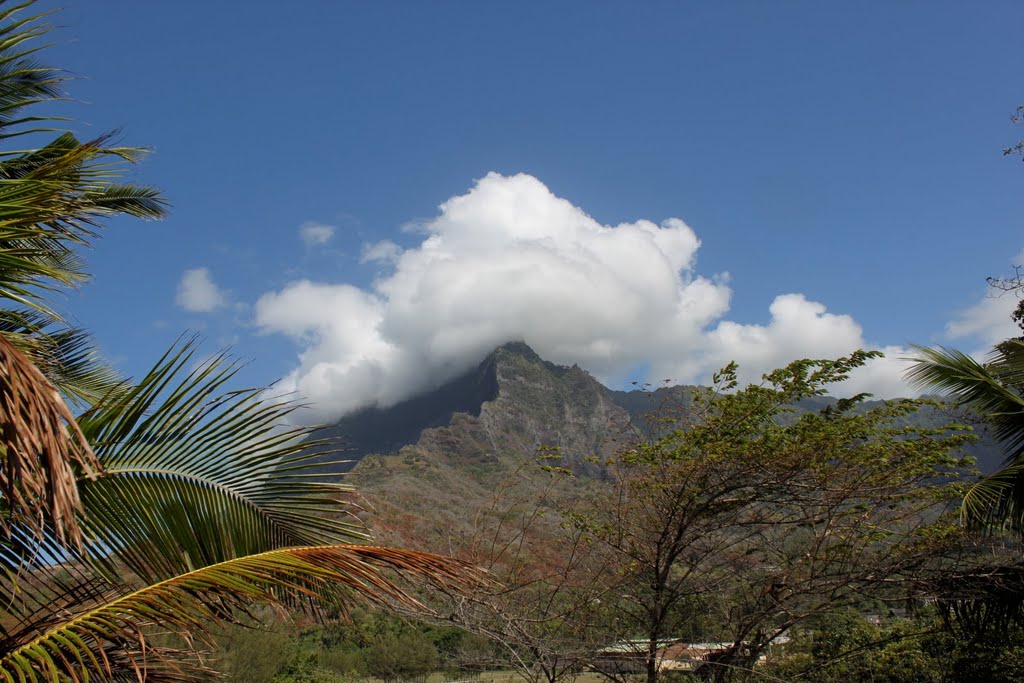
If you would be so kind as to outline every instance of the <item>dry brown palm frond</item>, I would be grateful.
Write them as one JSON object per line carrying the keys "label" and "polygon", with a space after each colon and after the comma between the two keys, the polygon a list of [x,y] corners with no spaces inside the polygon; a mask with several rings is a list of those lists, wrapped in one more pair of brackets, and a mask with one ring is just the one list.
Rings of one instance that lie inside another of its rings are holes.
{"label": "dry brown palm frond", "polygon": [[92,477],[99,469],[99,463],[58,391],[22,352],[0,334],[0,489],[10,518],[0,518],[0,527],[9,534],[9,522],[16,521],[40,531],[47,522],[46,513],[59,537],[71,543],[78,543],[81,537],[76,518],[80,505],[76,476]]}

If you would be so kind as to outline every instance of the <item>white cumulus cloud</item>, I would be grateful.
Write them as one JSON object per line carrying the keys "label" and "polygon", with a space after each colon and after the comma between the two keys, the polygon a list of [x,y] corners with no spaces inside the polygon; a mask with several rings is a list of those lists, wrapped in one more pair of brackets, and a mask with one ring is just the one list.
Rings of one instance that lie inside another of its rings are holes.
{"label": "white cumulus cloud", "polygon": [[308,246],[320,246],[325,244],[331,240],[336,230],[334,226],[324,224],[315,222],[305,222],[299,229],[300,239]]}
{"label": "white cumulus cloud", "polygon": [[[366,291],[343,283],[298,281],[261,297],[255,307],[255,321],[263,332],[288,334],[300,348],[297,367],[283,382],[283,390],[296,392],[317,407],[311,419],[328,420],[366,405],[387,406],[452,377],[476,363],[499,343],[523,339],[543,357],[558,363],[578,363],[602,379],[621,379],[638,367],[649,367],[651,379],[671,378],[679,382],[700,382],[731,359],[739,361],[746,381],[799,357],[832,357],[869,347],[858,324],[849,316],[829,313],[823,305],[796,294],[779,295],[771,305],[768,325],[746,325],[725,320],[731,296],[727,275],[703,276],[694,270],[700,239],[680,218],[603,225],[529,175],[502,176],[491,172],[466,193],[443,202],[436,218],[419,226],[425,238],[406,250],[389,241],[365,247],[362,260],[391,264],[391,268]],[[884,397],[910,393],[900,378],[902,348],[885,349],[897,356],[868,366],[848,381],[848,394],[866,389]]]}
{"label": "white cumulus cloud", "polygon": [[183,274],[177,288],[176,303],[185,310],[191,312],[207,313],[212,312],[224,306],[227,302],[227,296],[212,279],[208,268],[201,267],[187,270]]}
{"label": "white cumulus cloud", "polygon": [[[767,325],[743,324],[724,320],[706,334],[705,341],[708,353],[704,360],[713,367],[722,366],[730,361],[739,363],[741,383],[757,382],[763,373],[799,358],[835,358],[856,349],[880,350],[885,354],[883,358],[874,360],[856,371],[833,393],[848,394],[867,392],[882,397],[908,396],[914,393],[902,379],[910,349],[898,346],[876,347],[864,338],[862,327],[850,316],[829,313],[823,304],[807,300],[803,294],[786,294],[775,297],[769,308],[771,319]],[[671,366],[663,371],[671,372]]]}
{"label": "white cumulus cloud", "polygon": [[[975,356],[983,356],[993,345],[1010,337],[1020,336],[1021,332],[1010,316],[1019,304],[1018,292],[1005,292],[992,288],[988,288],[975,304],[958,312],[955,318],[946,325],[946,336],[953,340],[972,340],[981,345],[975,352]],[[1010,263],[1016,266],[1024,265],[1024,251],[1021,251]]]}

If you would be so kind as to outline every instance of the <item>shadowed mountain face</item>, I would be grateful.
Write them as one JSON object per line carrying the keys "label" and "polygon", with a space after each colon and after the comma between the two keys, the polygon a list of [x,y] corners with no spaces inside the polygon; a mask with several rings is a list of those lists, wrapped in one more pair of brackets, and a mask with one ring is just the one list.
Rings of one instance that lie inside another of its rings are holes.
{"label": "shadowed mountain face", "polygon": [[579,367],[563,367],[543,360],[525,343],[515,342],[498,347],[475,368],[432,391],[387,408],[372,408],[359,411],[320,431],[317,436],[338,438],[350,463],[333,469],[346,472],[369,454],[384,455],[408,451],[441,451],[473,461],[500,459],[502,454],[535,454],[540,447],[558,447],[579,465],[587,457],[608,453],[605,442],[615,422],[622,428],[629,415],[616,405],[607,389]]}
{"label": "shadowed mountain face", "polygon": [[388,408],[368,408],[346,416],[333,425],[320,430],[315,437],[339,439],[344,450],[343,457],[350,461],[345,466],[333,468],[342,471],[350,469],[365,455],[371,453],[390,453],[417,442],[425,429],[447,426],[456,413],[479,417],[483,403],[496,399],[498,392],[495,351],[476,368],[471,370],[428,393],[408,399]]}

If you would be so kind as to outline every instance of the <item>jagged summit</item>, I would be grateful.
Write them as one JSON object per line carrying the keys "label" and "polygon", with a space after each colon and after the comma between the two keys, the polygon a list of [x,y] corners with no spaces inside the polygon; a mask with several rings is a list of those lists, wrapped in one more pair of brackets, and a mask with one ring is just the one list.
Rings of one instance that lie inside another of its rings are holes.
{"label": "jagged summit", "polygon": [[496,348],[488,357],[497,356],[500,353],[508,353],[518,355],[528,360],[544,363],[545,362],[524,340],[518,340],[505,343]]}
{"label": "jagged summit", "polygon": [[[467,511],[486,509],[494,497],[518,481],[540,474],[538,455],[557,455],[558,462],[544,461],[574,470],[582,482],[602,477],[604,457],[615,451],[630,415],[611,399],[611,392],[579,366],[565,367],[544,360],[523,342],[502,345],[486,357],[474,371],[416,400],[428,403],[436,402],[432,397],[453,391],[453,385],[471,385],[470,376],[488,391],[461,405],[472,409],[452,411],[444,424],[424,428],[417,438],[396,449],[365,454],[352,473],[354,483],[373,513],[376,529],[388,542],[411,543],[415,540],[436,539],[468,528]],[[571,477],[557,481],[559,488],[576,486]]]}
{"label": "jagged summit", "polygon": [[598,388],[599,383],[581,370],[557,365],[544,360],[522,340],[501,345],[485,357],[477,366],[436,388],[386,408],[370,407],[345,416],[336,423],[319,431],[316,436],[338,438],[344,446],[346,456],[354,466],[365,454],[395,452],[418,441],[425,430],[447,426],[456,414],[479,417],[484,405],[497,399],[503,383],[517,374],[512,367],[533,368],[538,376],[549,375],[555,379],[574,371],[585,374]]}

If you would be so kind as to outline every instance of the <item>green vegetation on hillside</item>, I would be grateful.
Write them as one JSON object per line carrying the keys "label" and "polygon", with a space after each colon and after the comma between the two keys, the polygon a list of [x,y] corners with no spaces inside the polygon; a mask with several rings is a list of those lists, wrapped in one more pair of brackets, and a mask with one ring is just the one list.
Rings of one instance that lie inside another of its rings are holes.
{"label": "green vegetation on hillside", "polygon": [[1024,632],[1018,626],[982,639],[966,637],[952,629],[930,609],[923,609],[920,613],[904,619],[881,619],[881,623],[874,623],[859,612],[853,610],[825,615],[808,628],[795,632],[783,654],[772,659],[764,669],[766,680],[797,680],[809,683],[849,683],[861,681],[877,683],[1010,683],[1024,679]]}
{"label": "green vegetation on hillside", "polygon": [[379,612],[355,610],[347,623],[290,630],[280,623],[269,628],[237,627],[221,635],[221,667],[229,681],[240,683],[341,683],[358,679],[374,679],[388,683],[396,681],[422,680],[431,673],[444,671],[453,679],[465,678],[495,662],[494,646],[484,639],[454,628],[419,625]]}

